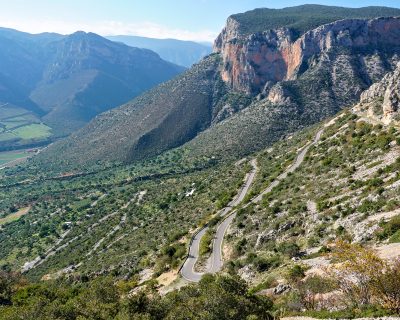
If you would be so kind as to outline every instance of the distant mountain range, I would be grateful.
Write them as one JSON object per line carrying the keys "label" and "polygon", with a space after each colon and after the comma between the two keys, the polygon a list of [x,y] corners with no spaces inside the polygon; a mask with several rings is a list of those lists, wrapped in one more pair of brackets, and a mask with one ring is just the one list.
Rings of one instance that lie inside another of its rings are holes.
{"label": "distant mountain range", "polygon": [[126,161],[141,160],[186,143],[191,153],[214,158],[241,157],[265,147],[284,136],[306,126],[317,122],[358,101],[361,92],[396,67],[400,54],[400,9],[373,7],[354,9],[313,5],[305,5],[297,7],[281,9],[260,9],[229,17],[226,26],[215,41],[213,54],[205,58],[182,75],[165,83],[124,105],[99,116],[84,128],[66,140],[56,144],[47,150],[49,156],[64,163],[82,164],[97,163],[101,161]]}
{"label": "distant mountain range", "polygon": [[[67,36],[47,33],[34,35],[9,29],[0,29],[0,105],[6,106],[0,114],[0,147],[6,148],[20,145],[36,143],[51,136],[63,136],[79,128],[99,113],[120,105],[154,86],[175,76],[184,70],[184,68],[163,60],[154,51],[130,47],[124,44],[113,42],[93,33],[77,32]],[[41,131],[44,127],[48,133],[52,130],[52,134],[45,134]],[[21,134],[21,130],[32,135]]]}
{"label": "distant mountain range", "polygon": [[212,52],[212,44],[200,43],[189,41],[185,41],[173,39],[158,39],[135,36],[117,35],[119,36],[111,36],[105,37],[110,40],[124,43],[129,46],[148,49],[153,51],[159,54],[161,58],[165,60],[181,66],[190,67],[195,63],[199,62],[202,58]]}

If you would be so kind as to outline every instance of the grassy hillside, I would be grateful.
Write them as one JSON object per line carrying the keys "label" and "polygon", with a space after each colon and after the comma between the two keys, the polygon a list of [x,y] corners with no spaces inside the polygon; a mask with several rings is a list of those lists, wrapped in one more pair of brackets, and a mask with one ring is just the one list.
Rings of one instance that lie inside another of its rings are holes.
{"label": "grassy hillside", "polygon": [[[88,174],[55,176],[38,175],[32,162],[28,168],[15,168],[4,171],[0,195],[3,224],[0,231],[1,265],[3,270],[17,270],[23,266],[29,279],[51,279],[63,279],[64,274],[73,274],[75,278],[94,279],[101,274],[109,274],[128,291],[140,287],[154,288],[162,275],[179,267],[183,260],[190,234],[199,226],[212,219],[214,213],[234,195],[249,167],[244,163],[223,162],[191,155],[187,148],[183,147],[141,164],[116,167]],[[379,307],[379,303],[368,305],[369,311],[357,310],[358,305],[344,306],[336,302],[343,310],[332,315],[324,305],[305,305],[308,301],[296,294],[302,290],[334,290],[338,279],[319,280],[317,289],[304,277],[320,271],[318,263],[330,263],[330,257],[326,253],[334,250],[337,239],[363,244],[360,250],[376,247],[383,252],[398,242],[400,208],[399,187],[400,132],[398,128],[371,123],[366,119],[345,111],[323,124],[310,128],[278,142],[271,147],[251,156],[257,158],[259,168],[254,185],[244,203],[263,190],[294,161],[297,153],[313,138],[316,131],[325,128],[320,142],[309,151],[302,165],[265,196],[260,203],[240,209],[226,237],[225,248],[225,272],[240,276],[250,283],[251,291],[270,295],[274,302],[273,313],[299,314],[304,307],[315,314],[324,316],[371,315],[393,314],[391,310]],[[272,294],[280,282],[290,287],[284,294]],[[400,254],[400,247],[391,247],[391,254]],[[88,281],[89,286],[101,280]],[[28,212],[17,214],[28,207]],[[42,306],[49,306],[52,302],[48,301]]]}
{"label": "grassy hillside", "polygon": [[[345,111],[326,123],[321,141],[316,146],[311,148],[303,164],[269,193],[264,196],[262,201],[239,211],[233,227],[226,238],[230,262],[226,264],[226,270],[240,275],[255,285],[255,291],[263,290],[290,313],[300,314],[304,307],[312,315],[334,318],[332,307],[348,310],[336,315],[344,318],[345,314],[362,315],[362,310],[369,309],[372,314],[380,315],[379,301],[360,303],[359,299],[344,292],[328,295],[312,305],[307,304],[308,298],[301,295],[307,289],[311,297],[340,289],[340,275],[347,270],[334,265],[338,258],[335,252],[338,240],[363,244],[358,250],[366,250],[372,257],[375,253],[362,248],[375,248],[381,258],[394,260],[400,255],[398,220],[400,216],[400,199],[399,195],[400,129],[390,126],[386,127]],[[294,159],[296,154],[313,136],[317,129],[313,128],[280,142],[258,155],[259,171],[256,182],[248,199],[264,190]],[[281,282],[292,288],[282,295],[272,292]],[[357,269],[354,274],[361,277],[362,271]],[[348,299],[349,305],[343,299]]]}
{"label": "grassy hillside", "polygon": [[[20,270],[26,263],[41,257],[37,263],[33,263],[34,269],[26,268],[29,277],[39,279],[47,274],[51,278],[62,274],[71,268],[85,274],[109,273],[113,270],[118,273],[127,275],[136,274],[145,269],[152,268],[157,276],[166,270],[178,267],[186,253],[186,244],[190,231],[203,223],[233,196],[242,180],[244,173],[248,169],[246,165],[217,164],[211,160],[204,159],[188,162],[184,159],[181,149],[166,154],[151,161],[133,166],[115,167],[86,175],[68,176],[68,172],[61,176],[44,176],[37,173],[35,167],[26,167],[22,170],[18,167],[2,171],[2,181],[0,189],[1,209],[0,221],[9,221],[0,228],[1,258],[0,264],[2,269]],[[17,220],[12,218],[20,209],[29,207],[29,211]],[[186,195],[193,190],[192,195]]]}

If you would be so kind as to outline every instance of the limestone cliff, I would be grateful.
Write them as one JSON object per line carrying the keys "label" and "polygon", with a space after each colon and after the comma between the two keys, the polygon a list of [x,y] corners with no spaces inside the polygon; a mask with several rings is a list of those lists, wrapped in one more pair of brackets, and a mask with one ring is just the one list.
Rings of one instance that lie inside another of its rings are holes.
{"label": "limestone cliff", "polygon": [[[358,58],[350,63],[350,67],[359,70],[365,83],[374,82],[388,70],[388,65],[399,59],[395,54],[400,44],[400,18],[352,19],[341,20],[323,25],[306,32],[298,38],[294,31],[286,27],[249,34],[241,34],[239,22],[232,17],[227,20],[226,26],[216,40],[214,46],[214,51],[220,53],[223,59],[222,74],[223,80],[236,90],[250,94],[257,94],[271,88],[271,83],[297,79],[303,72],[322,60],[334,61],[338,56],[343,54]],[[375,66],[382,66],[381,70],[376,70]],[[380,56],[376,56],[379,50]]]}
{"label": "limestone cliff", "polygon": [[385,124],[391,124],[400,125],[400,62],[395,71],[389,73],[379,82],[372,85],[368,90],[364,91],[361,95],[360,103],[354,108],[354,111],[360,113],[364,113],[369,117],[375,120],[381,121]]}

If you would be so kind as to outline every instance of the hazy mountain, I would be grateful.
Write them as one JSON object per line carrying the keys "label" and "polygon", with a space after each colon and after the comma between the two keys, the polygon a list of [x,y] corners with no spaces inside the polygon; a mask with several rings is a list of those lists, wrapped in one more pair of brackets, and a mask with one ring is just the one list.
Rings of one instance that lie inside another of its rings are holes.
{"label": "hazy mountain", "polygon": [[[239,157],[263,148],[288,133],[321,120],[356,102],[363,91],[389,71],[393,70],[400,58],[400,18],[384,18],[368,19],[372,16],[399,15],[400,9],[373,7],[348,10],[344,8],[317,6],[300,6],[301,15],[285,15],[295,9],[253,11],[229,18],[226,26],[214,44],[214,54],[208,57],[181,76],[161,86],[123,106],[103,114],[70,138],[53,146],[49,150],[54,158],[60,153],[68,163],[89,163],[101,160],[112,161],[130,161],[152,156],[169,148],[178,146],[192,139],[199,133],[204,131],[189,144],[194,152],[216,157]],[[303,20],[308,16],[322,19],[325,24],[315,28],[311,20]],[[275,27],[260,32],[260,26]],[[270,25],[271,17],[275,17],[274,24]],[[253,19],[256,12],[257,24]]]}
{"label": "hazy mountain", "polygon": [[[34,35],[9,29],[0,29],[0,45],[2,49],[0,53],[0,102],[4,104],[8,103],[31,112],[34,117],[40,116],[45,124],[51,128],[54,135],[65,135],[82,126],[97,114],[122,104],[150,88],[173,77],[184,70],[184,68],[163,60],[155,52],[145,49],[135,48],[108,40],[92,33],[77,32],[66,36],[48,33]],[[21,140],[20,145],[25,143],[13,129],[7,129],[7,124],[3,124],[4,129],[0,136],[2,146],[15,145],[15,140]],[[31,126],[30,122],[26,119],[25,126]],[[5,119],[16,114],[8,110],[10,114]],[[35,136],[30,137],[35,141]]]}
{"label": "hazy mountain", "polygon": [[162,59],[182,66],[189,67],[198,62],[205,56],[212,52],[212,44],[200,43],[189,41],[185,41],[173,39],[158,39],[135,36],[130,36],[121,35],[117,36],[108,36],[107,38],[113,41],[121,42],[134,47],[149,49],[159,54]]}
{"label": "hazy mountain", "polygon": [[121,104],[129,100],[157,84],[171,78],[184,69],[160,59],[158,55],[149,50],[135,48],[113,42],[92,33],[77,32],[51,45],[50,50],[55,51],[43,72],[42,79],[31,93],[31,98],[39,105],[48,112],[44,118],[45,122],[56,128],[64,128],[67,132],[80,127],[97,114]]}

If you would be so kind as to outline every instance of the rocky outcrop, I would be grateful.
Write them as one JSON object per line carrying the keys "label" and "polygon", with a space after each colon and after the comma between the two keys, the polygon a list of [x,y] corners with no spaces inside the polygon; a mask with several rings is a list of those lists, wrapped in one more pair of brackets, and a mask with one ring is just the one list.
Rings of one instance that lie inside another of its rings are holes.
{"label": "rocky outcrop", "polygon": [[223,80],[231,85],[235,90],[251,94],[256,94],[271,88],[271,83],[275,83],[280,81],[297,79],[301,74],[320,59],[333,59],[342,52],[351,52],[359,55],[359,63],[367,63],[363,71],[366,77],[372,77],[373,68],[368,64],[368,60],[376,51],[392,53],[399,49],[400,41],[400,18],[354,19],[341,20],[321,26],[307,32],[297,39],[292,29],[284,27],[248,35],[240,34],[240,24],[231,17],[227,22],[226,26],[216,40],[214,46],[214,51],[220,53],[223,59],[222,74]]}
{"label": "rocky outcrop", "polygon": [[354,111],[360,113],[364,113],[369,117],[375,120],[383,122],[385,124],[391,124],[400,125],[400,62],[395,71],[389,73],[379,82],[372,85],[368,90],[364,91],[361,95],[360,103],[354,108]]}

